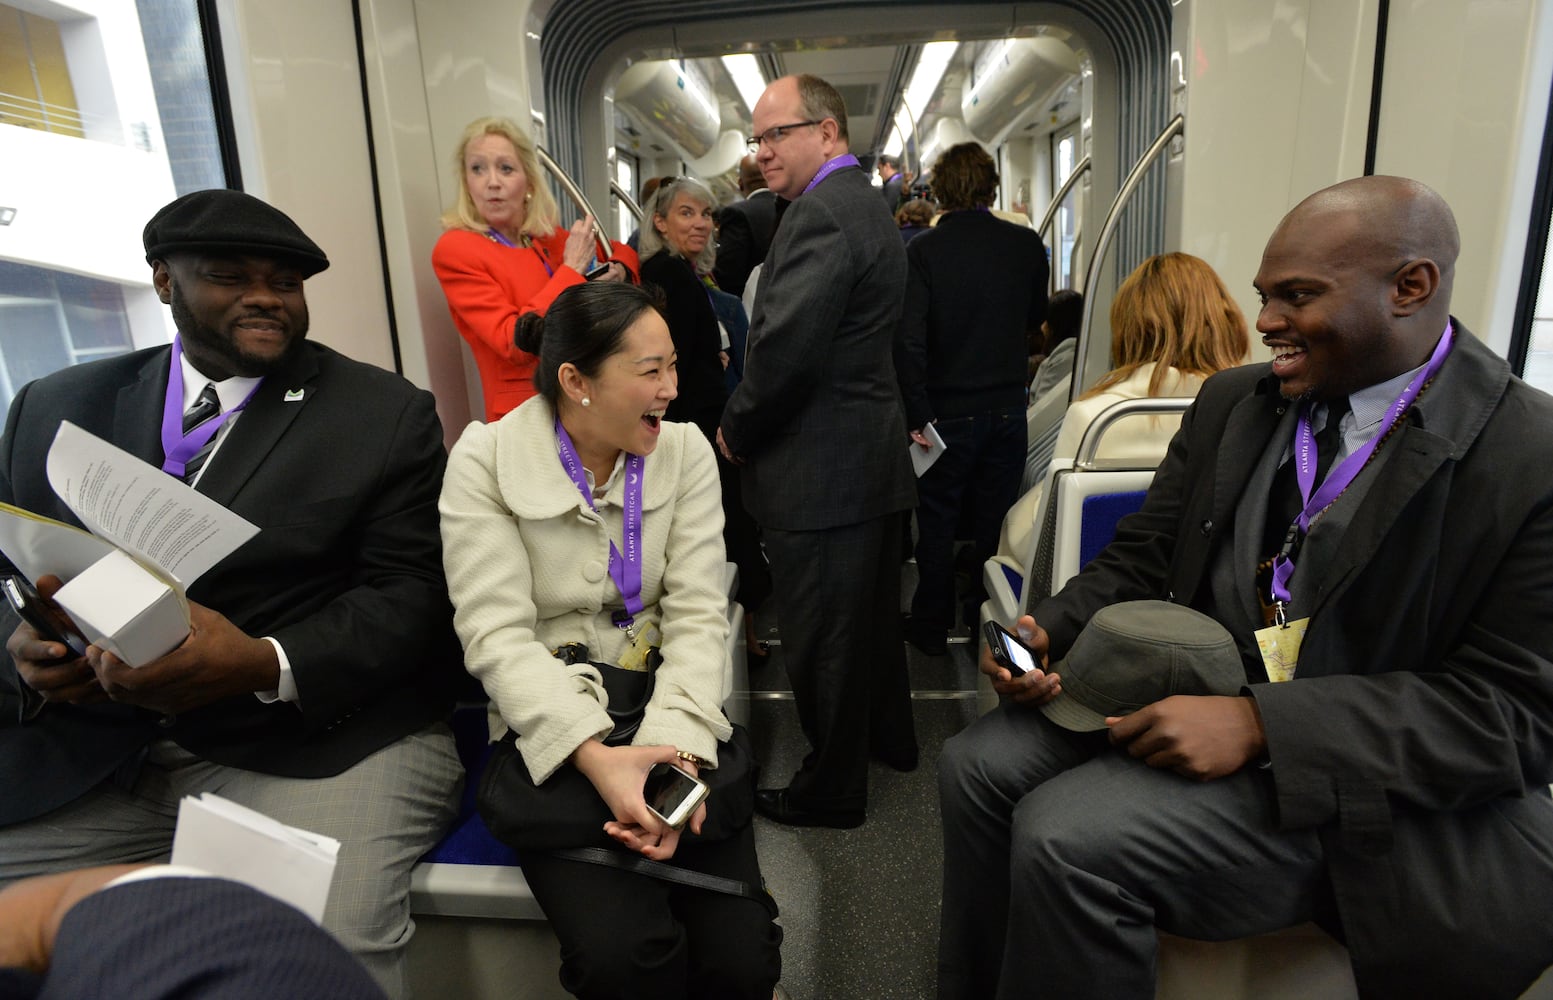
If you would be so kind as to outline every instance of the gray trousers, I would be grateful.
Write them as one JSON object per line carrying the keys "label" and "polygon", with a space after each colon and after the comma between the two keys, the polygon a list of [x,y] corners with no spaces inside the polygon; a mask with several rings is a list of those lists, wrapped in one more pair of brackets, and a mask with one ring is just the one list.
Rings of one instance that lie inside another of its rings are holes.
{"label": "gray trousers", "polygon": [[166,740],[152,745],[131,790],[107,781],[67,805],[36,819],[0,828],[0,885],[29,876],[104,864],[166,861],[170,853],[179,802],[185,796],[210,791],[290,825],[339,839],[341,844],[323,925],[358,958],[391,998],[408,996],[404,953],[413,930],[408,901],[410,868],[439,840],[455,815],[463,773],[448,726],[438,723],[381,749],[338,776],[316,779],[277,777],[206,762]]}
{"label": "gray trousers", "polygon": [[1312,919],[1326,874],[1315,832],[1277,830],[1271,776],[1253,767],[1216,781],[1200,783],[1146,765],[1109,746],[1105,733],[1075,734],[1051,724],[1039,711],[1004,703],[945,744],[938,774],[944,834],[944,871],[938,998],[1053,998],[1153,999],[1158,928],[1202,940],[1224,940],[1273,931]]}

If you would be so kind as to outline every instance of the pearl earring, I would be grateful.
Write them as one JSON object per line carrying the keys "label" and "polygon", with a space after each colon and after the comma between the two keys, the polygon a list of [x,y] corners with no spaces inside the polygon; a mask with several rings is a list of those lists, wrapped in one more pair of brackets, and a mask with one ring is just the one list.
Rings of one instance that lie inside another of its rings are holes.
{"label": "pearl earring", "polygon": [[583,407],[589,407],[591,404],[591,399],[588,397],[584,397],[579,401]]}

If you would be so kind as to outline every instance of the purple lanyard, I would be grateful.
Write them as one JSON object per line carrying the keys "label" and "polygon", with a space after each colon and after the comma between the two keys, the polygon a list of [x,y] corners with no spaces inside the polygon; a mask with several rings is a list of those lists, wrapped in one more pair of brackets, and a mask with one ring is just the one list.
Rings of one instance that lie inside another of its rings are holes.
{"label": "purple lanyard", "polygon": [[[519,244],[515,243],[493,228],[487,230],[487,236],[495,242],[510,248],[519,248]],[[554,272],[545,254],[536,244],[531,247],[536,253],[546,271],[548,276],[553,277]]]}
{"label": "purple lanyard", "polygon": [[832,173],[845,167],[852,166],[860,167],[860,161],[853,155],[849,153],[834,158],[826,162],[804,189],[801,194],[806,194]]}
{"label": "purple lanyard", "polygon": [[[642,583],[641,554],[644,456],[629,454],[626,466],[626,478],[623,533],[624,557],[614,542],[610,543],[609,573],[624,601],[626,611],[613,615],[614,624],[630,633],[635,618],[644,607],[641,597]],[[570,437],[557,416],[555,424],[559,455],[566,471],[591,509],[596,507],[582,464]]]}
{"label": "purple lanyard", "polygon": [[1412,379],[1390,406],[1383,426],[1359,449],[1343,460],[1316,489],[1315,485],[1318,451],[1311,423],[1314,402],[1307,402],[1302,408],[1296,429],[1293,460],[1296,464],[1296,476],[1305,504],[1286,534],[1282,550],[1274,559],[1271,593],[1276,611],[1276,621],[1283,622],[1283,606],[1291,599],[1288,584],[1295,569],[1292,554],[1296,540],[1307,533],[1313,520],[1339,497],[1360,473],[1379,447],[1388,432],[1398,424],[1416,400],[1424,385],[1439,372],[1452,346],[1453,331],[1449,322],[1428,363]]}
{"label": "purple lanyard", "polygon": [[217,432],[224,423],[246,407],[262,383],[262,378],[237,406],[206,421],[185,434],[182,430],[184,386],[181,362],[182,352],[180,336],[175,335],[167,390],[165,397],[161,436],[164,452],[163,471],[183,479],[187,464]]}

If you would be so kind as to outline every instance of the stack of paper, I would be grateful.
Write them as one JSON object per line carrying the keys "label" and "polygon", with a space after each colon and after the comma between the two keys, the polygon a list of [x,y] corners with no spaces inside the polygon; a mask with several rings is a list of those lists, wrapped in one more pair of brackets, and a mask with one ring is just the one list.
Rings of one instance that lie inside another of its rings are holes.
{"label": "stack of paper", "polygon": [[170,863],[200,869],[213,875],[239,881],[298,908],[316,922],[321,924],[340,844],[337,840],[292,827],[209,792],[197,797],[187,796],[181,801]]}

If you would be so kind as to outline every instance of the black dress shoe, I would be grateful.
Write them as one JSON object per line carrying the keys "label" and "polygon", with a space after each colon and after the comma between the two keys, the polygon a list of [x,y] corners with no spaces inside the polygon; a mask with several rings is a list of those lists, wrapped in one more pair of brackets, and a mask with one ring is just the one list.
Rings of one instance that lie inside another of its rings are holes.
{"label": "black dress shoe", "polygon": [[905,613],[902,617],[902,635],[905,640],[924,654],[938,656],[947,655],[946,635],[946,629],[931,627]]}
{"label": "black dress shoe", "polygon": [[776,822],[792,826],[825,827],[840,829],[851,829],[862,825],[866,817],[864,810],[818,810],[795,807],[788,802],[788,788],[757,790],[755,794],[755,811],[761,815]]}

